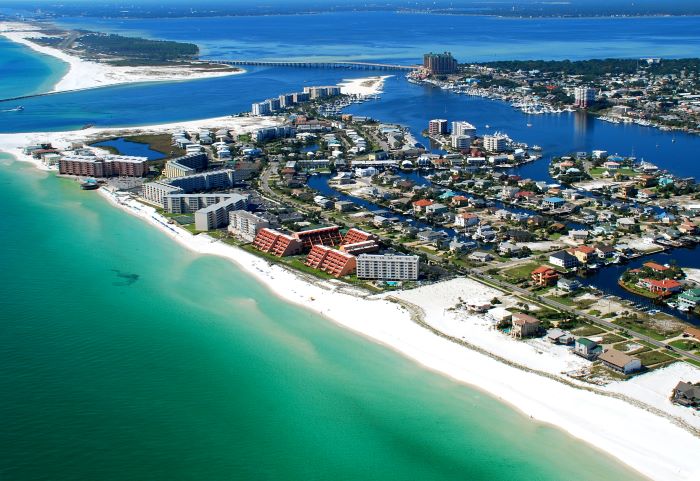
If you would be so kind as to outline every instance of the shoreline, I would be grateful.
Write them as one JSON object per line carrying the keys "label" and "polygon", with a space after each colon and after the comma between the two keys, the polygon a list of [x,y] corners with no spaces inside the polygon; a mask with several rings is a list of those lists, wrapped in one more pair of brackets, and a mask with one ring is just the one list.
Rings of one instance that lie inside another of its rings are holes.
{"label": "shoreline", "polygon": [[[622,400],[566,385],[548,377],[517,368],[438,336],[415,322],[407,309],[387,298],[396,297],[421,309],[427,324],[454,337],[464,336],[473,344],[498,356],[507,355],[528,366],[534,361],[535,369],[541,369],[545,359],[526,342],[516,342],[483,328],[477,315],[459,320],[446,310],[460,294],[467,296],[489,296],[491,288],[467,279],[460,279],[391,294],[370,295],[338,281],[309,281],[307,277],[203,234],[195,235],[171,225],[152,208],[135,201],[125,194],[117,195],[100,188],[99,193],[113,205],[149,223],[194,253],[225,258],[266,286],[272,294],[316,313],[336,324],[392,349],[425,368],[485,392],[535,420],[552,425],[602,451],[652,479],[696,479],[700,474],[700,468],[692,462],[692,454],[700,449],[700,439],[665,418]],[[21,161],[27,161],[44,170],[49,170],[38,161],[17,152],[17,148],[35,138],[66,142],[111,132],[115,133],[174,130],[182,127],[227,126],[243,130],[277,122],[275,118],[222,117],[185,122],[128,128],[97,128],[67,132],[0,134],[0,148]],[[610,393],[635,394],[651,405],[660,402],[656,390],[671,377],[664,370],[650,373],[654,378],[639,377],[609,386]],[[688,365],[668,367],[684,377],[691,371]],[[560,374],[561,365],[555,363],[551,375]],[[700,370],[695,370],[698,378],[685,380],[700,381]],[[679,415],[681,408],[676,407],[672,415]],[[700,416],[696,416],[696,427],[700,428]]]}
{"label": "shoreline", "polygon": [[242,74],[247,72],[243,69],[235,71],[216,71],[192,67],[174,66],[138,66],[130,67],[114,66],[82,59],[56,48],[40,45],[30,40],[44,35],[40,29],[34,25],[17,22],[0,22],[0,35],[15,43],[23,45],[40,54],[51,56],[60,60],[68,65],[68,70],[56,83],[50,91],[44,92],[37,92],[32,95],[84,90],[103,87],[135,83],[156,82],[170,82],[222,77]]}
{"label": "shoreline", "polygon": [[[344,328],[391,349],[427,369],[484,392],[535,420],[554,426],[625,464],[632,470],[652,479],[696,479],[700,469],[690,460],[695,449],[700,447],[700,439],[651,412],[635,407],[622,400],[570,387],[536,374],[526,372],[439,337],[411,320],[407,308],[386,299],[392,295],[368,295],[340,282],[326,281],[310,281],[301,275],[204,234],[195,235],[166,223],[153,209],[125,196],[117,196],[100,188],[99,193],[111,204],[149,223],[193,253],[218,256],[226,259],[267,287],[272,295],[309,310]],[[428,319],[435,313],[425,312]],[[373,319],[384,319],[381,325]],[[659,456],[662,449],[667,456]],[[645,438],[646,443],[635,443]],[[541,395],[532,392],[539,389]]]}

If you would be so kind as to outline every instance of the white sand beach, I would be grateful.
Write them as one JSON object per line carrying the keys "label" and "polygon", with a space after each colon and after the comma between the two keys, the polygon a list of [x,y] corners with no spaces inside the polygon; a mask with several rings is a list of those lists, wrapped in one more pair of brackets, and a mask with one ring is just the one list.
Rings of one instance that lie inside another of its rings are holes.
{"label": "white sand beach", "polygon": [[[312,280],[204,234],[194,235],[169,223],[153,209],[128,196],[100,189],[100,193],[116,206],[148,222],[193,252],[229,259],[269,288],[271,293],[315,312],[342,326],[393,349],[423,366],[461,382],[474,386],[513,406],[534,421],[551,424],[613,456],[651,479],[660,480],[700,480],[700,466],[694,457],[700,450],[700,437],[690,431],[700,428],[700,416],[670,403],[668,396],[678,380],[700,381],[700,370],[679,362],[667,368],[603,387],[594,387],[566,377],[565,372],[580,368],[585,361],[575,357],[563,347],[553,346],[538,340],[518,342],[492,329],[486,317],[450,309],[461,300],[490,300],[498,292],[471,279],[456,279],[391,294],[369,295],[338,281]],[[182,128],[223,127],[243,132],[280,121],[275,118],[221,118],[125,129],[95,129],[60,133],[0,134],[0,149],[37,165],[36,161],[18,151],[22,146],[44,139],[59,145],[95,135],[153,131],[167,132]],[[477,349],[471,349],[436,334],[412,320],[409,310],[391,299],[398,298],[411,309],[419,305],[426,323],[457,339],[464,339]]]}
{"label": "white sand beach", "polygon": [[69,70],[58,82],[50,92],[60,92],[87,89],[121,84],[147,82],[180,81],[226,76],[244,73],[244,70],[230,71],[218,71],[205,68],[173,66],[140,66],[136,67],[116,66],[85,60],[56,48],[40,45],[32,41],[33,38],[48,36],[30,24],[15,22],[0,22],[0,34],[10,40],[24,45],[40,53],[58,58],[69,65]]}
{"label": "white sand beach", "polygon": [[392,77],[392,75],[386,75],[384,76],[380,76],[351,79],[344,79],[338,84],[341,88],[341,93],[348,95],[357,95],[364,96],[381,94],[383,90],[384,81],[388,78]]}

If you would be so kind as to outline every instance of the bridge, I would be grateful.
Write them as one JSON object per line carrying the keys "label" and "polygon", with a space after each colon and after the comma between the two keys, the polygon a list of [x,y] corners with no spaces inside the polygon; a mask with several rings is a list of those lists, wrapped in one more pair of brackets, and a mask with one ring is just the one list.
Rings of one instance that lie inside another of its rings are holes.
{"label": "bridge", "polygon": [[349,69],[372,70],[389,70],[412,71],[422,67],[418,65],[406,65],[379,63],[346,61],[330,62],[296,61],[276,61],[254,60],[208,60],[208,62],[235,66],[258,66],[281,67],[308,68],[333,69]]}

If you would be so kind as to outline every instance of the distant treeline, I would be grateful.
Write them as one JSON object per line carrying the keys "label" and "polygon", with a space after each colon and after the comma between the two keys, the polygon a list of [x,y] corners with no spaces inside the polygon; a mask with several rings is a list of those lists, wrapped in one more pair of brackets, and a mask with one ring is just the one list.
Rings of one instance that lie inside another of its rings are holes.
{"label": "distant treeline", "polygon": [[563,73],[569,75],[578,75],[599,77],[608,73],[615,74],[633,74],[641,67],[652,73],[662,75],[666,74],[677,73],[684,69],[688,72],[700,72],[700,58],[693,58],[689,59],[663,59],[658,63],[649,64],[646,60],[636,59],[601,59],[574,61],[567,60],[557,61],[534,60],[520,61],[498,61],[482,63],[480,65],[512,71],[522,70],[524,71],[537,70],[544,72]]}
{"label": "distant treeline", "polygon": [[158,40],[151,40],[142,38],[126,37],[114,34],[103,34],[89,33],[76,39],[85,49],[88,53],[97,54],[104,54],[144,60],[159,61],[167,61],[189,59],[195,57],[200,53],[197,44]]}

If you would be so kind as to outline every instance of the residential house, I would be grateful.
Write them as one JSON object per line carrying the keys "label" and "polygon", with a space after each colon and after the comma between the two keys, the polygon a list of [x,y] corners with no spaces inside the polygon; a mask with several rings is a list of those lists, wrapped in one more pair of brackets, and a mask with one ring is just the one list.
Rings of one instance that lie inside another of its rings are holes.
{"label": "residential house", "polygon": [[427,207],[433,205],[434,203],[435,202],[429,199],[420,199],[420,200],[413,202],[413,209],[415,213],[423,213]]}
{"label": "residential house", "polygon": [[547,207],[553,209],[559,208],[565,205],[565,201],[566,200],[560,197],[556,197],[552,196],[554,197],[548,197],[543,200],[543,207]]}
{"label": "residential house", "polygon": [[554,344],[569,345],[574,343],[575,337],[570,333],[557,328],[548,330],[546,338],[549,342]]}
{"label": "residential house", "polygon": [[566,251],[561,251],[549,255],[549,263],[553,265],[567,269],[578,267],[579,261],[577,257],[571,254]]}
{"label": "residential house", "polygon": [[492,261],[495,258],[489,253],[485,252],[481,252],[477,251],[479,252],[474,252],[467,257],[471,260],[484,263]]}
{"label": "residential house", "polygon": [[683,292],[678,296],[678,306],[683,310],[692,310],[700,304],[700,289],[696,288],[694,289],[690,289]]}
{"label": "residential house", "polygon": [[602,361],[605,366],[618,372],[625,374],[629,374],[633,372],[638,371],[642,368],[641,360],[637,358],[611,348],[605,351],[598,356],[598,360]]}
{"label": "residential house", "polygon": [[574,292],[581,288],[582,284],[578,280],[566,278],[559,278],[557,282],[557,288],[563,291],[568,292]]}
{"label": "residential house", "polygon": [[589,360],[593,360],[602,352],[602,347],[600,346],[594,341],[584,337],[579,337],[581,338],[576,339],[574,346],[574,353]]}
{"label": "residential house", "polygon": [[639,281],[638,285],[662,297],[666,297],[680,291],[682,287],[681,283],[672,279],[667,279],[659,280],[646,278]]}
{"label": "residential house", "polygon": [[573,241],[577,243],[581,243],[585,242],[588,238],[589,234],[589,230],[570,230],[568,234],[569,238]]}
{"label": "residential house", "polygon": [[520,254],[522,250],[522,248],[513,243],[507,242],[502,242],[498,247],[499,254],[511,256],[516,256]]}
{"label": "residential house", "polygon": [[615,253],[615,249],[611,246],[606,245],[602,244],[596,244],[594,245],[596,256],[601,259],[608,259],[614,257]]}
{"label": "residential house", "polygon": [[700,383],[692,383],[680,381],[674,389],[672,393],[671,399],[673,403],[678,404],[682,406],[694,408],[696,410],[700,410]]}
{"label": "residential house", "polygon": [[479,218],[476,214],[468,212],[463,212],[456,215],[455,220],[455,224],[460,227],[464,228],[473,226],[479,224]]}
{"label": "residential house", "polygon": [[540,320],[524,313],[513,313],[512,320],[511,336],[518,338],[524,338],[536,335],[539,333],[540,325]]}
{"label": "residential house", "polygon": [[558,273],[550,267],[546,266],[541,266],[531,271],[531,278],[534,284],[538,286],[547,286],[551,285],[555,283],[559,277]]}
{"label": "residential house", "polygon": [[424,208],[425,213],[431,215],[437,215],[446,213],[448,211],[448,207],[446,205],[438,203],[432,203],[434,204],[429,205]]}
{"label": "residential house", "polygon": [[571,249],[566,250],[568,253],[575,256],[578,259],[579,263],[584,265],[595,260],[596,256],[595,249],[591,247],[585,245],[581,245]]}

